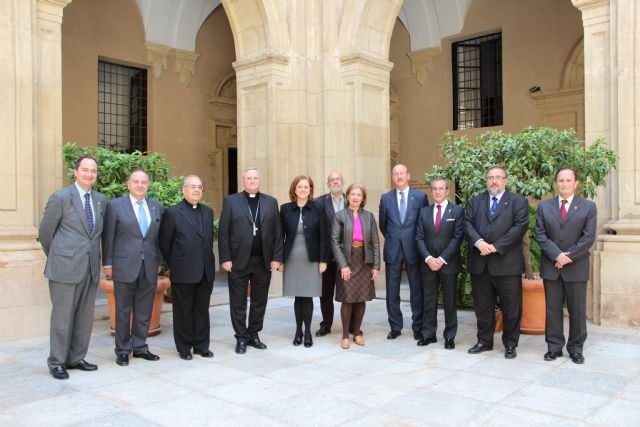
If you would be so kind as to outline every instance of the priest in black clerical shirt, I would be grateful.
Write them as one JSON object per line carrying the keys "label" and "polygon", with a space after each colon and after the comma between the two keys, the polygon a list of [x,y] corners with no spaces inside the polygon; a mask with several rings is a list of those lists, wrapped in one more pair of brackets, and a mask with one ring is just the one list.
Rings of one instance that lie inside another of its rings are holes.
{"label": "priest in black clerical shirt", "polygon": [[[239,354],[245,354],[248,345],[257,349],[266,349],[266,345],[260,340],[258,333],[262,330],[272,272],[279,268],[283,255],[283,241],[277,199],[260,192],[260,177],[258,169],[251,167],[243,171],[243,185],[244,191],[227,196],[224,201],[219,226],[219,254],[222,268],[229,273],[228,278],[231,319],[237,341],[235,351]],[[250,281],[251,286],[249,316],[247,321],[247,292]]]}
{"label": "priest in black clerical shirt", "polygon": [[200,203],[204,189],[201,179],[193,174],[184,178],[182,190],[184,197],[183,201],[167,209],[164,215],[160,232],[160,248],[163,256],[169,265],[172,283],[173,321],[174,339],[178,353],[183,360],[192,360],[192,352],[206,358],[214,357],[210,348],[210,330],[209,307],[215,272],[215,258],[213,250],[214,231],[213,226],[214,213],[212,209]]}

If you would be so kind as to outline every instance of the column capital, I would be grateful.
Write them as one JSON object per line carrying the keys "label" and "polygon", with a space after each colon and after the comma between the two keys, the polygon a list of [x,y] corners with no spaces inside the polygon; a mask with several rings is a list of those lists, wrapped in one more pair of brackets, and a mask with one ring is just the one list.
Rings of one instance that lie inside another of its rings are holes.
{"label": "column capital", "polygon": [[411,63],[412,71],[416,76],[417,81],[422,87],[431,69],[432,63],[434,58],[442,53],[441,47],[433,47],[407,53]]}
{"label": "column capital", "polygon": [[62,23],[63,9],[73,0],[37,0],[37,15],[39,19],[50,21],[60,24]]}
{"label": "column capital", "polygon": [[173,49],[172,55],[175,59],[175,70],[177,74],[178,72],[180,82],[182,82],[184,86],[188,86],[190,82],[192,76],[195,76],[195,65],[197,60],[201,55],[195,52],[179,49]]}
{"label": "column capital", "polygon": [[145,46],[147,55],[147,61],[153,68],[154,77],[156,80],[159,79],[167,68],[167,59],[170,52],[172,48],[166,45],[150,42],[146,42]]}
{"label": "column capital", "polygon": [[582,11],[584,10],[591,9],[599,7],[609,6],[611,0],[571,0],[574,6]]}

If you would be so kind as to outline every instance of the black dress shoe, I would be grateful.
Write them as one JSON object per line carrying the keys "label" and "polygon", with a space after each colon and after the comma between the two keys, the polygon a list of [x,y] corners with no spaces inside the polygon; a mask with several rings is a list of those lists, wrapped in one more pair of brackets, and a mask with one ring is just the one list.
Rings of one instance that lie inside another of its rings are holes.
{"label": "black dress shoe", "polygon": [[193,358],[191,352],[186,352],[188,353],[179,353],[179,357],[183,360],[192,360]]}
{"label": "black dress shoe", "polygon": [[133,357],[137,358],[141,358],[148,361],[156,361],[160,359],[159,356],[156,355],[147,350],[145,352],[136,354],[134,352]]}
{"label": "black dress shoe", "polygon": [[247,349],[247,344],[246,340],[240,339],[238,339],[237,342],[235,349],[235,353],[240,354],[245,354]]}
{"label": "black dress shoe", "polygon": [[572,353],[571,352],[570,357],[573,363],[579,364],[583,364],[585,360],[582,354],[580,353]]}
{"label": "black dress shoe", "polygon": [[88,362],[83,359],[83,360],[72,366],[68,366],[67,369],[75,369],[85,371],[94,371],[98,369],[98,365],[92,364]]}
{"label": "black dress shoe", "polygon": [[545,361],[552,361],[556,360],[557,357],[562,357],[563,355],[562,351],[558,352],[548,351],[549,352],[545,353],[544,358]]}
{"label": "black dress shoe", "polygon": [[331,333],[331,332],[330,328],[323,326],[321,326],[315,335],[318,337],[324,336]]}
{"label": "black dress shoe", "polygon": [[401,331],[396,330],[392,330],[388,333],[387,338],[388,339],[395,339],[401,335]]}
{"label": "black dress shoe", "polygon": [[424,337],[422,333],[423,332],[416,332],[414,331],[413,335],[415,340],[418,341],[423,339]]}
{"label": "black dress shoe", "polygon": [[203,351],[194,349],[193,353],[205,358],[213,358],[215,354],[208,349]]}
{"label": "black dress shoe", "polygon": [[[298,346],[302,344],[303,333],[300,331],[301,332],[296,332],[296,333],[293,340],[293,344],[294,346]],[[317,336],[320,331],[319,331],[316,334]]]}
{"label": "black dress shoe", "polygon": [[438,340],[434,337],[428,337],[430,338],[425,337],[417,341],[417,346],[426,346],[432,343],[438,342],[436,341]]}
{"label": "black dress shoe", "polygon": [[61,380],[68,379],[69,375],[66,370],[63,366],[53,366],[49,368],[49,369],[51,376],[55,379]]}
{"label": "black dress shoe", "polygon": [[507,359],[513,359],[517,357],[517,353],[516,348],[515,346],[507,346],[505,349],[504,357]]}
{"label": "black dress shoe", "polygon": [[251,346],[257,349],[263,350],[267,348],[267,346],[262,342],[261,342],[260,338],[256,336],[257,337],[251,338],[248,340],[247,345]]}
{"label": "black dress shoe", "polygon": [[129,358],[128,354],[121,354],[117,355],[116,363],[121,366],[127,366],[129,363]]}
{"label": "black dress shoe", "polygon": [[486,351],[490,351],[493,350],[493,346],[488,345],[478,342],[472,347],[468,350],[469,355],[470,354],[478,354]]}
{"label": "black dress shoe", "polygon": [[444,348],[448,350],[456,349],[455,348],[455,344],[454,339],[446,339],[444,344]]}
{"label": "black dress shoe", "polygon": [[304,347],[306,347],[307,348],[312,347],[313,343],[311,333],[305,333],[304,338]]}

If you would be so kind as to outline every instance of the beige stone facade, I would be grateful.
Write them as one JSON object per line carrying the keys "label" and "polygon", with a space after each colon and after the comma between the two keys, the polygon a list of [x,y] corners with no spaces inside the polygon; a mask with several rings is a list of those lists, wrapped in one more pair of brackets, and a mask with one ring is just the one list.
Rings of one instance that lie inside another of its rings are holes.
{"label": "beige stone facade", "polygon": [[[97,145],[97,64],[99,59],[148,69],[148,150],[166,153],[177,174],[196,173],[204,177],[209,202],[217,212],[242,168],[253,165],[262,169],[263,190],[285,201],[291,177],[305,172],[315,179],[317,193],[323,193],[326,174],[341,169],[347,182],[360,181],[369,189],[369,208],[375,212],[380,194],[390,188],[390,165],[398,161],[408,164],[416,181],[440,160],[438,149],[441,135],[452,128],[451,44],[459,40],[498,31],[503,35],[504,123],[499,129],[514,131],[534,123],[576,128],[589,144],[600,136],[621,155],[619,166],[598,198],[601,232],[594,250],[594,264],[589,303],[590,316],[599,323],[635,326],[640,323],[640,269],[636,267],[640,254],[640,156],[637,149],[640,97],[635,76],[640,52],[640,27],[634,18],[640,14],[640,6],[633,0],[458,0],[453,2],[385,0],[302,0],[294,2],[271,0],[206,0],[197,14],[188,15],[191,0],[175,0],[166,11],[152,9],[161,3],[142,0],[5,0],[0,7],[0,24],[6,36],[0,39],[0,149],[0,189],[0,339],[47,334],[49,307],[47,283],[42,276],[44,258],[35,234],[48,195],[64,185],[60,149],[62,142],[75,141],[82,145]],[[543,89],[532,95],[528,89],[535,84]],[[466,131],[471,137],[487,128]],[[237,165],[230,161],[237,149]]]}

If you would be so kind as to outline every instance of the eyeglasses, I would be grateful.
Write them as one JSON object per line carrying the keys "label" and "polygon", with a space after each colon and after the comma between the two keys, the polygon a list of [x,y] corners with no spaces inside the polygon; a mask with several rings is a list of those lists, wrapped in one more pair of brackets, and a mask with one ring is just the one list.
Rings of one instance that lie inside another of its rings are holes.
{"label": "eyeglasses", "polygon": [[203,185],[186,185],[182,187],[184,188],[188,188],[192,190],[203,190]]}
{"label": "eyeglasses", "polygon": [[487,179],[485,180],[490,181],[499,181],[507,178],[505,177],[507,176],[490,176],[485,178]]}

